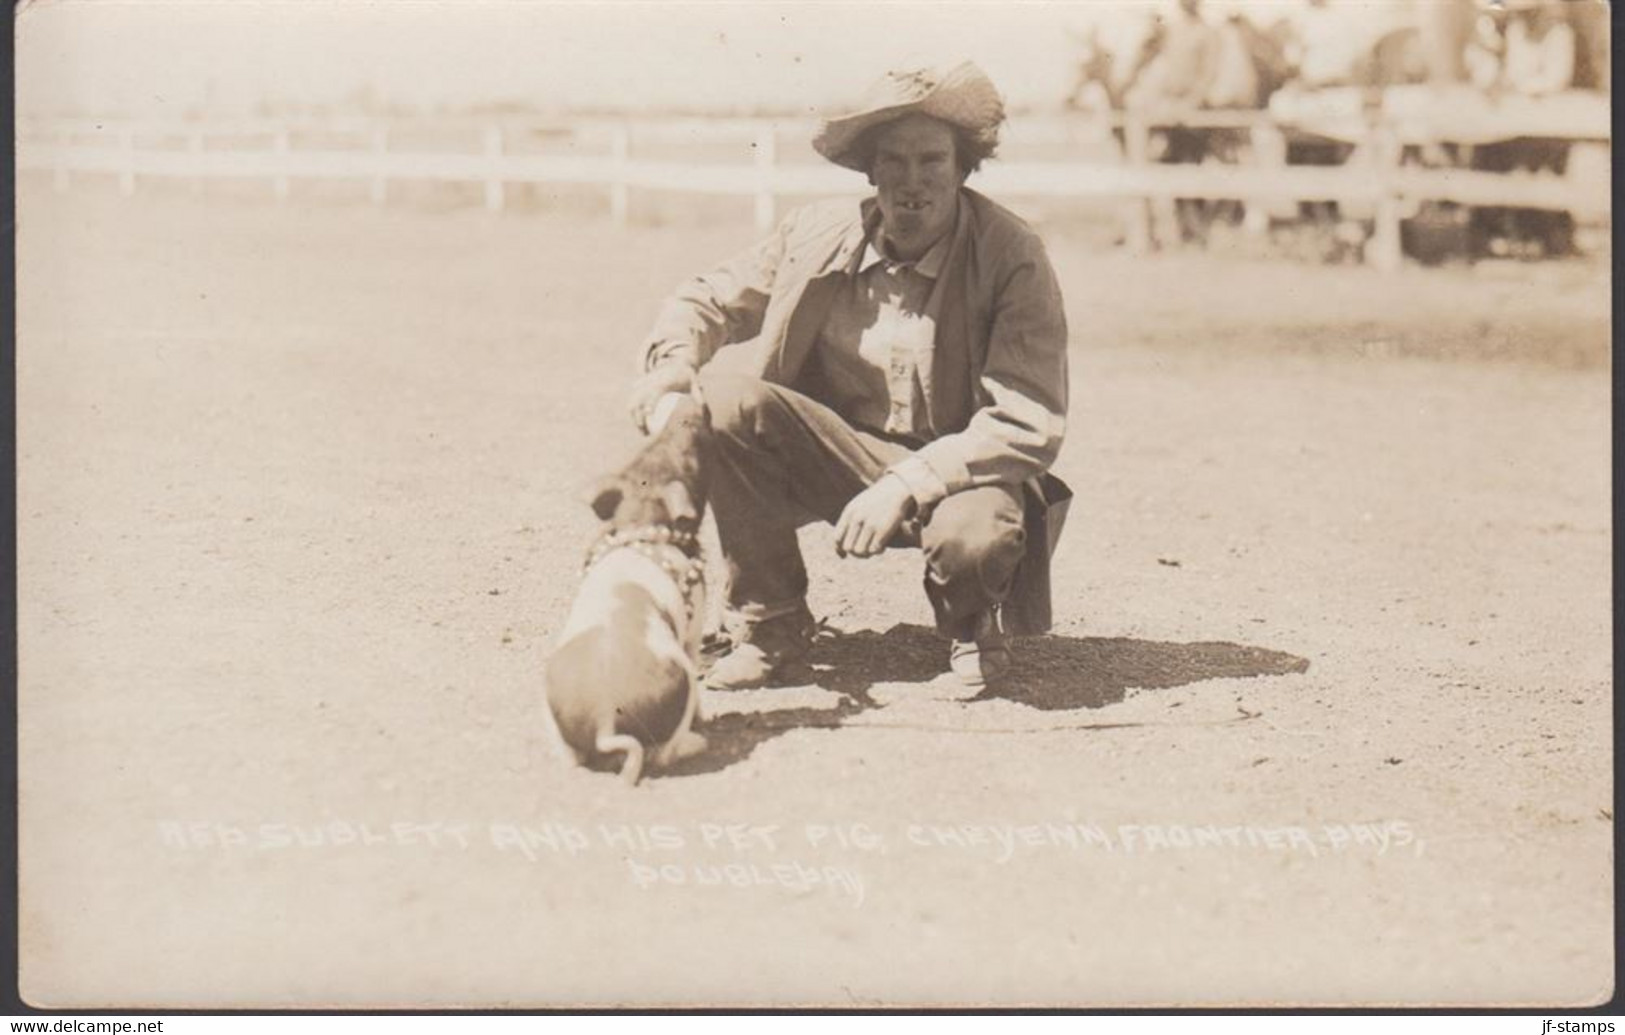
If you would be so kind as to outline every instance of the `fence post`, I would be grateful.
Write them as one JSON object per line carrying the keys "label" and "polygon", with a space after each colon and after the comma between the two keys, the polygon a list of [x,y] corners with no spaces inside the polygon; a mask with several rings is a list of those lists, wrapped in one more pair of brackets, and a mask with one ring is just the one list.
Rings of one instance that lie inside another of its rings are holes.
{"label": "fence post", "polygon": [[776,129],[770,124],[759,130],[754,143],[755,151],[755,166],[757,178],[754,211],[755,224],[758,231],[766,231],[772,228],[775,218],[775,195]]}
{"label": "fence post", "polygon": [[291,152],[290,131],[284,127],[275,132],[273,151],[275,156],[273,186],[274,197],[280,202],[288,199],[290,192],[290,182],[287,169],[287,157]]}
{"label": "fence post", "polygon": [[1401,202],[1396,181],[1402,153],[1402,147],[1392,127],[1383,121],[1373,126],[1369,135],[1369,159],[1379,188],[1373,233],[1366,250],[1367,259],[1376,268],[1383,271],[1399,270],[1403,260],[1401,229]]}
{"label": "fence post", "polygon": [[[205,138],[202,129],[194,129],[189,134],[189,150],[196,165],[200,166],[203,161],[202,157],[205,151]],[[191,178],[191,190],[194,195],[199,195],[203,193],[204,182],[202,175],[196,175]]]}
{"label": "fence post", "polygon": [[64,131],[54,135],[57,142],[55,160],[53,164],[53,188],[58,192],[65,192],[69,185],[69,153],[71,146],[72,137],[71,133]]}
{"label": "fence post", "polygon": [[[1144,254],[1150,251],[1154,244],[1151,221],[1151,200],[1144,196],[1133,196],[1124,205],[1124,221],[1125,243],[1132,254]],[[1122,144],[1123,158],[1134,174],[1135,181],[1140,183],[1147,166],[1149,125],[1137,115],[1126,115],[1122,124],[1123,139]]]}
{"label": "fence post", "polygon": [[627,181],[627,166],[630,150],[629,130],[625,124],[618,124],[612,132],[611,146],[610,208],[613,225],[623,227],[627,225],[629,205],[629,189]]}
{"label": "fence post", "polygon": [[387,177],[383,167],[387,156],[389,143],[387,127],[380,127],[373,131],[371,139],[371,149],[377,163],[370,186],[370,201],[376,205],[384,205],[387,201]]}
{"label": "fence post", "polygon": [[484,136],[484,151],[487,159],[484,189],[485,206],[488,211],[497,212],[502,210],[504,203],[504,186],[502,178],[502,158],[504,149],[503,132],[500,125],[491,125],[486,128]]}
{"label": "fence post", "polygon": [[125,197],[132,197],[135,191],[135,158],[134,131],[128,127],[120,130],[121,161],[119,179],[120,194]]}
{"label": "fence post", "polygon": [[[1279,173],[1287,169],[1287,147],[1285,134],[1273,123],[1261,120],[1253,123],[1249,130],[1254,163],[1257,169],[1271,173]],[[1289,216],[1295,211],[1295,204],[1284,204],[1273,197],[1268,199],[1258,198],[1245,202],[1244,228],[1248,233],[1257,236],[1267,233],[1272,216]]]}

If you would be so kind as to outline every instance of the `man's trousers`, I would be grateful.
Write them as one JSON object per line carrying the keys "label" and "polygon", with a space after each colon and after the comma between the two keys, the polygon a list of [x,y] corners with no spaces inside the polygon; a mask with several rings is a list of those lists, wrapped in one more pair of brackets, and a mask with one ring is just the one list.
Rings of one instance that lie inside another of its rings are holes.
{"label": "man's trousers", "polygon": [[[852,427],[836,412],[802,393],[747,375],[701,370],[699,388],[711,415],[714,447],[709,454],[708,493],[729,575],[727,602],[731,620],[761,621],[803,608],[809,582],[797,539],[797,527],[814,519],[835,523],[847,503],[913,450],[907,442]],[[950,494],[895,536],[887,546],[919,546],[926,557],[925,588],[940,630],[958,639],[971,639],[977,618],[1006,598],[1025,551],[1022,487],[993,484]]]}

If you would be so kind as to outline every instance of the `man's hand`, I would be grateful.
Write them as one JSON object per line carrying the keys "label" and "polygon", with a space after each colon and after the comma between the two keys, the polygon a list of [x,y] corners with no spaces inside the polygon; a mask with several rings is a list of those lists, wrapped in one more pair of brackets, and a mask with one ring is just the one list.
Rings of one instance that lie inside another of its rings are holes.
{"label": "man's hand", "polygon": [[629,408],[635,426],[641,431],[648,431],[648,422],[659,399],[667,393],[683,394],[692,391],[696,372],[694,367],[685,362],[673,360],[660,365],[641,376],[634,384],[630,393]]}
{"label": "man's hand", "polygon": [[882,552],[891,538],[914,509],[915,502],[906,484],[898,477],[888,473],[851,500],[844,509],[836,525],[836,551],[839,556],[869,557]]}

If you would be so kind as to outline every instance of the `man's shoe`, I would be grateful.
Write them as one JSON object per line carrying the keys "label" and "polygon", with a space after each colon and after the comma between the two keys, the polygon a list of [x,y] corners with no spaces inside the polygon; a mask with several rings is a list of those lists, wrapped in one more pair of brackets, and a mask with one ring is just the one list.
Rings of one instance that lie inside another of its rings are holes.
{"label": "man's shoe", "polygon": [[950,653],[950,668],[965,687],[979,690],[996,683],[1009,673],[1012,663],[1012,654],[995,609],[984,613],[975,622],[970,638],[953,640]]}
{"label": "man's shoe", "polygon": [[733,646],[714,663],[704,677],[705,687],[720,690],[743,690],[810,679],[811,669],[806,660],[817,627],[810,613],[803,609],[782,616],[755,622],[742,622],[731,636]]}

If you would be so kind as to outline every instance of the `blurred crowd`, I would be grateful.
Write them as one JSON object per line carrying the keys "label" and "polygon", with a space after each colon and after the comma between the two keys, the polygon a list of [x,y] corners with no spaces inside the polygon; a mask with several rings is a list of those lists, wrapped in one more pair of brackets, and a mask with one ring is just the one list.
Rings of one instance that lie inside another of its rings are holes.
{"label": "blurred crowd", "polygon": [[[1416,0],[1360,4],[1305,0],[1296,6],[1257,5],[1273,17],[1267,22],[1237,11],[1212,18],[1200,0],[1181,0],[1172,11],[1139,13],[1129,31],[1108,40],[1097,25],[1078,37],[1083,52],[1068,106],[1074,110],[1142,115],[1155,127],[1147,137],[1145,159],[1164,163],[1243,162],[1260,141],[1246,129],[1182,123],[1185,112],[1267,110],[1276,125],[1300,130],[1274,144],[1284,165],[1340,165],[1358,150],[1364,114],[1376,109],[1430,116],[1442,139],[1405,149],[1404,164],[1509,172],[1564,174],[1571,155],[1570,141],[1528,134],[1529,119],[1504,139],[1454,139],[1470,112],[1516,104],[1538,112],[1568,105],[1607,105],[1609,8],[1596,0]],[[1506,255],[1533,258],[1574,253],[1576,226],[1569,213],[1428,203],[1405,223],[1406,250],[1415,256]],[[1308,229],[1309,248],[1332,260],[1358,255],[1371,229],[1370,214],[1328,200],[1265,213]],[[1215,228],[1240,223],[1247,213],[1239,203],[1187,197],[1159,218],[1179,240],[1210,240]]]}
{"label": "blurred crowd", "polygon": [[1605,4],[1586,0],[1416,0],[1407,3],[1351,4],[1309,0],[1294,8],[1259,7],[1273,16],[1268,20],[1240,12],[1211,18],[1200,0],[1181,0],[1172,13],[1145,12],[1132,32],[1108,42],[1097,24],[1079,37],[1082,53],[1068,107],[1099,110],[1263,109],[1279,94],[1351,87],[1380,88],[1429,84],[1470,85],[1488,96],[1507,94],[1539,97],[1570,90],[1608,90],[1608,11]]}

